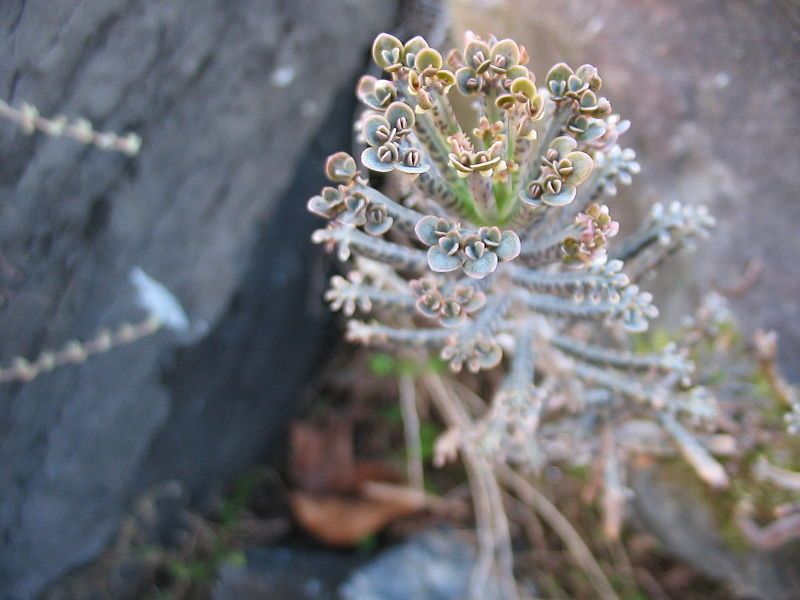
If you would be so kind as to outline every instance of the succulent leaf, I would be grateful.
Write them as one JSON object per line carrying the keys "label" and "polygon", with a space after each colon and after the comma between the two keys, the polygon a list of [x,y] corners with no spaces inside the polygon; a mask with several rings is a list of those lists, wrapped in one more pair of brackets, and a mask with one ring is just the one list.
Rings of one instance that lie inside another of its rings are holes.
{"label": "succulent leaf", "polygon": [[481,279],[492,273],[496,270],[498,263],[498,256],[493,252],[485,252],[480,258],[474,259],[467,259],[464,263],[464,273],[472,278]]}
{"label": "succulent leaf", "polygon": [[440,273],[444,273],[454,271],[460,268],[463,263],[463,258],[456,254],[450,254],[437,245],[429,247],[427,255],[429,265],[432,271]]}
{"label": "succulent leaf", "polygon": [[394,168],[394,164],[381,161],[378,155],[378,149],[374,147],[371,147],[364,150],[361,155],[361,163],[367,168],[373,171],[386,173],[392,171]]}

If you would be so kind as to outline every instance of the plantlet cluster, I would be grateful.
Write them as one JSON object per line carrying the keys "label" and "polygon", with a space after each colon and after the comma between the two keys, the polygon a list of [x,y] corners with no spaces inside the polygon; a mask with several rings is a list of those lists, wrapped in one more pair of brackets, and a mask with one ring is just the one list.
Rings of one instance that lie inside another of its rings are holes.
{"label": "plantlet cluster", "polygon": [[[643,332],[658,313],[651,295],[636,284],[665,258],[706,234],[714,222],[703,206],[655,205],[641,227],[623,239],[607,202],[641,170],[633,150],[620,146],[620,137],[629,127],[601,94],[602,80],[595,66],[556,64],[538,86],[525,49],[513,41],[467,35],[465,46],[444,56],[419,36],[406,42],[384,33],[374,41],[372,56],[387,78],[363,76],[356,93],[366,108],[357,124],[364,146],[358,161],[342,151],[327,159],[326,174],[333,183],[308,201],[308,210],[330,221],[312,236],[350,266],[347,276],[334,276],[326,296],[333,309],[364,316],[348,322],[347,338],[363,344],[434,351],[455,371],[503,370],[488,411],[468,430],[453,432],[446,439],[480,450],[488,459],[536,468],[549,462],[599,460],[609,493],[624,497],[624,448],[630,438],[658,453],[664,443],[678,449],[706,482],[725,487],[728,477],[695,431],[714,424],[718,409],[712,396],[690,382],[694,366],[679,343],[648,354],[633,351],[632,334]],[[367,172],[389,177],[391,197],[373,186]]]}

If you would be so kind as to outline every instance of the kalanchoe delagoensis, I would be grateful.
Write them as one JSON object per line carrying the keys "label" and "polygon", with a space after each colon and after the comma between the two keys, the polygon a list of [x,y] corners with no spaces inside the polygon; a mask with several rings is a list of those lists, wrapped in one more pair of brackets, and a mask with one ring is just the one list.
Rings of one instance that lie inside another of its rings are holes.
{"label": "kalanchoe delagoensis", "polygon": [[507,166],[503,158],[504,141],[495,137],[493,142],[486,149],[476,151],[471,142],[462,134],[448,138],[452,151],[448,156],[452,166],[459,177],[466,177],[473,173],[477,173],[485,177],[490,177],[496,173],[502,173]]}
{"label": "kalanchoe delagoensis", "polygon": [[483,307],[486,301],[485,294],[470,284],[459,283],[440,289],[435,278],[430,276],[410,281],[410,287],[417,299],[416,306],[419,313],[430,318],[437,318],[440,324],[445,327],[458,327],[464,324],[469,315]]}
{"label": "kalanchoe delagoensis", "polygon": [[408,174],[418,175],[428,170],[430,165],[423,163],[421,154],[418,149],[403,143],[412,131],[415,123],[415,111],[409,106],[401,102],[394,102],[387,107],[384,115],[372,115],[364,121],[363,136],[370,147],[366,148],[361,155],[361,161],[368,169],[378,172],[388,172],[395,169]]}
{"label": "kalanchoe delagoensis", "polygon": [[580,228],[579,234],[575,237],[567,237],[563,242],[564,264],[569,266],[598,265],[605,264],[607,259],[606,250],[607,240],[617,235],[619,228],[619,223],[610,218],[608,206],[593,203],[587,209],[585,213],[579,213],[576,218],[576,223]]}
{"label": "kalanchoe delagoensis", "polygon": [[493,39],[488,43],[479,38],[475,38],[468,42],[463,53],[454,55],[454,62],[463,65],[454,73],[459,89],[463,94],[470,95],[477,94],[494,86],[498,86],[502,89],[507,88],[511,81],[528,75],[528,70],[520,62],[526,59],[524,51],[512,40],[508,39],[497,41]]}
{"label": "kalanchoe delagoensis", "polygon": [[592,171],[593,163],[592,158],[584,152],[576,150],[578,143],[574,137],[562,136],[554,140],[541,160],[542,164],[539,178],[529,184],[527,189],[521,196],[522,201],[531,206],[538,207],[544,204],[555,207],[565,206],[573,201],[577,193],[577,187],[587,179]]}
{"label": "kalanchoe delagoensis", "polygon": [[370,75],[365,75],[359,80],[356,91],[357,97],[369,108],[380,111],[384,110],[393,102],[397,99],[397,89],[393,82],[385,80],[379,80]]}
{"label": "kalanchoe delagoensis", "polygon": [[455,271],[463,267],[464,274],[476,279],[482,279],[496,270],[499,263],[512,260],[519,255],[521,247],[518,235],[510,230],[502,231],[496,226],[485,226],[475,230],[463,229],[459,223],[452,223],[431,215],[421,218],[415,228],[417,236],[422,243],[430,247],[427,254],[428,264],[432,271],[442,273]]}
{"label": "kalanchoe delagoensis", "polygon": [[[352,261],[348,278],[334,277],[327,297],[333,307],[358,316],[348,323],[347,338],[360,343],[435,353],[455,371],[502,369],[503,375],[489,412],[459,438],[473,441],[496,460],[529,461],[531,465],[597,459],[613,465],[598,472],[610,473],[608,484],[619,492],[626,453],[616,449],[626,434],[659,431],[654,447],[672,444],[712,485],[725,485],[719,466],[691,428],[714,418],[715,401],[691,383],[692,366],[682,345],[650,353],[635,353],[627,335],[644,331],[659,312],[639,280],[661,261],[706,233],[713,221],[704,208],[659,204],[639,229],[623,237],[606,203],[641,170],[632,150],[618,145],[629,124],[611,112],[610,101],[598,95],[602,82],[596,67],[558,64],[549,71],[542,88],[537,88],[524,49],[511,40],[483,39],[470,34],[464,47],[443,56],[418,37],[405,42],[384,33],[376,39],[372,55],[388,79],[361,78],[357,94],[368,110],[359,122],[367,148],[360,154],[363,168],[392,177],[397,198],[384,195],[358,174],[354,159],[343,152],[333,156],[325,171],[334,184],[309,201],[309,210],[331,221],[311,238],[338,252],[341,261]],[[451,96],[464,94],[477,113],[469,119],[455,111]],[[520,418],[518,427],[502,428],[502,419]],[[565,449],[564,434],[572,440]]]}

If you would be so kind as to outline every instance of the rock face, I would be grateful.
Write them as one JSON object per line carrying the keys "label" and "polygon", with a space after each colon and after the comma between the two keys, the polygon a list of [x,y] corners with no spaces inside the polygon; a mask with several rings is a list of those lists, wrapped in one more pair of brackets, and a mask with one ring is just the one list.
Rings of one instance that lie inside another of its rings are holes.
{"label": "rock face", "polygon": [[218,574],[213,593],[212,600],[339,600],[338,587],[350,571],[358,565],[360,559],[357,555],[321,550],[311,550],[288,547],[256,548],[247,553],[247,565],[243,567],[224,566]]}
{"label": "rock face", "polygon": [[[388,550],[368,564],[357,569],[347,578],[340,590],[342,600],[404,600],[410,598],[423,600],[458,600],[468,597],[470,576],[476,557],[474,539],[456,530],[432,530],[417,535],[402,544]],[[492,579],[486,589],[484,600],[501,598],[498,582]]]}
{"label": "rock face", "polygon": [[635,469],[630,484],[635,493],[634,510],[641,523],[655,534],[668,550],[710,577],[727,582],[742,597],[763,600],[794,600],[800,596],[800,572],[798,565],[800,542],[795,542],[774,551],[763,551],[748,547],[735,548],[722,534],[713,506],[714,499],[700,484],[686,485],[685,481],[670,480],[666,473],[656,467]]}
{"label": "rock face", "polygon": [[395,9],[393,0],[350,0],[334,3],[266,0],[171,2],[152,0],[7,0],[0,13],[0,95],[14,105],[31,101],[46,115],[86,116],[100,129],[138,132],[145,141],[140,155],[131,158],[37,135],[28,139],[10,124],[0,122],[0,362],[61,346],[71,338],[87,338],[101,328],[144,317],[135,305],[127,274],[135,264],[166,285],[179,297],[195,324],[206,324],[209,334],[189,345],[166,332],[22,385],[2,385],[0,397],[0,598],[32,599],[55,577],[98,554],[133,495],[147,485],[168,478],[182,479],[195,492],[254,461],[279,433],[301,382],[309,376],[322,343],[327,312],[317,303],[321,290],[309,289],[313,250],[307,239],[316,222],[305,214],[305,199],[320,186],[323,156],[349,143],[354,77],[362,70],[373,35],[391,24]]}
{"label": "rock face", "polygon": [[[382,552],[372,560],[366,561],[364,554],[302,549],[298,547],[255,548],[248,552],[246,566],[224,566],[218,573],[212,600],[378,600],[461,600],[468,597],[468,583],[476,556],[474,534],[448,529],[432,529],[418,534]],[[492,579],[483,600],[489,600],[499,597],[498,583]]]}
{"label": "rock face", "polygon": [[630,192],[609,204],[620,216],[634,201],[638,211],[655,200],[706,203],[720,223],[711,242],[699,243],[699,251],[679,262],[647,287],[654,289],[659,307],[672,321],[695,303],[699,291],[736,288],[752,258],[763,259],[763,272],[753,288],[732,298],[732,307],[747,329],[772,328],[780,333],[780,359],[786,374],[800,381],[800,266],[796,225],[800,220],[800,203],[796,200],[800,170],[800,81],[796,76],[800,50],[800,5],[789,0],[771,2],[711,0],[676,2],[669,0],[565,0],[557,3],[546,0],[454,0],[454,30],[458,36],[466,29],[516,38],[528,48],[540,85],[550,65],[562,60],[577,65],[588,62],[600,68],[605,90],[616,111],[633,122],[625,140],[640,156],[643,170]]}

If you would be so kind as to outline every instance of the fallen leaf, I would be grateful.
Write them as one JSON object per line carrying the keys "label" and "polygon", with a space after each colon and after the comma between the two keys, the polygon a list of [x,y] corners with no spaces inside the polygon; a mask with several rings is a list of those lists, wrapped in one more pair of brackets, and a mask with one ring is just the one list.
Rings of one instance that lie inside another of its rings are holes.
{"label": "fallen leaf", "polygon": [[353,547],[369,536],[379,531],[396,519],[413,514],[422,508],[418,502],[409,502],[407,498],[373,500],[357,496],[325,495],[320,496],[295,491],[291,496],[290,502],[294,514],[299,524],[309,533],[318,539],[332,546]]}
{"label": "fallen leaf", "polygon": [[351,419],[335,416],[327,419],[324,424],[296,423],[292,428],[290,439],[291,449],[290,468],[295,490],[290,497],[291,508],[298,524],[311,535],[328,544],[336,546],[355,546],[367,537],[378,532],[391,522],[426,508],[427,496],[398,484],[402,479],[395,470],[382,461],[372,460],[356,460],[353,445],[353,428]]}

